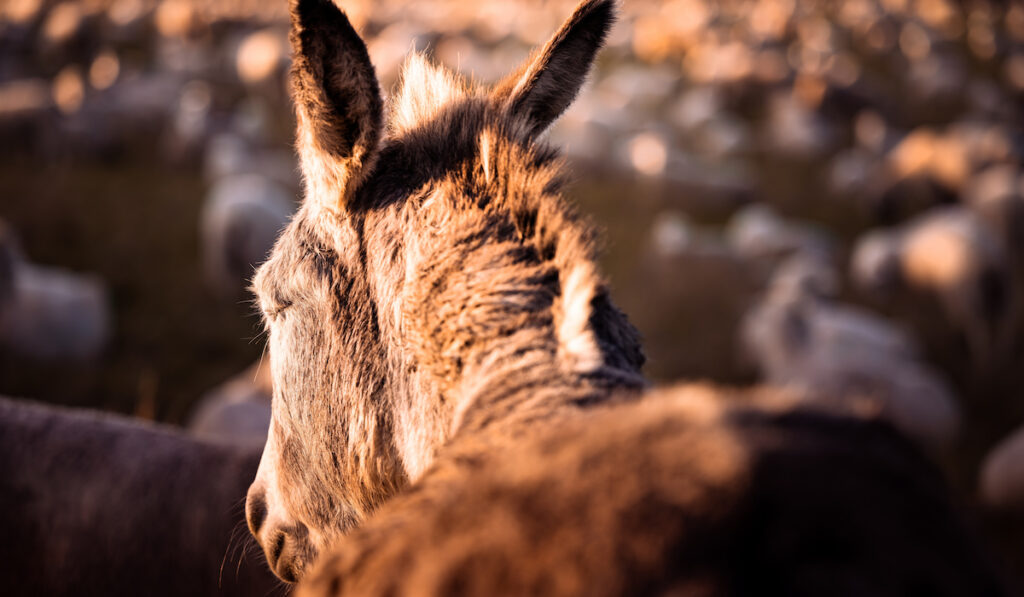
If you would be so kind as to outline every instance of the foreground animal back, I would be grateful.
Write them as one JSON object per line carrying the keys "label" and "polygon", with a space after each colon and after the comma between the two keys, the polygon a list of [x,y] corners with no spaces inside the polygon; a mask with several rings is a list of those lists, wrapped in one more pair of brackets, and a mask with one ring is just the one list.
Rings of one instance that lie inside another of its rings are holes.
{"label": "foreground animal back", "polygon": [[751,399],[773,401],[765,392],[742,394],[699,386],[662,391],[638,403],[602,408],[587,415],[539,428],[531,438],[497,453],[466,442],[453,444],[454,465],[396,499],[322,560],[296,595],[432,596],[453,595],[771,595],[972,596],[1004,594],[1004,589],[959,517],[936,470],[901,436],[885,424],[783,406],[757,407],[739,405]]}

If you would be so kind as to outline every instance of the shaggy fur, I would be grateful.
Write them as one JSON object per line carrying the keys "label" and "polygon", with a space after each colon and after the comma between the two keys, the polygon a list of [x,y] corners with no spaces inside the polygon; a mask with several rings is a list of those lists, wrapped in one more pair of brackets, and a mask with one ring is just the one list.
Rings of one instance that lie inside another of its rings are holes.
{"label": "shaggy fur", "polygon": [[[642,355],[635,330],[611,301],[596,268],[595,231],[560,196],[565,180],[560,159],[537,135],[573,100],[613,20],[612,0],[584,0],[551,42],[494,91],[476,88],[416,55],[409,60],[377,152],[347,188],[308,186],[308,198],[253,281],[267,324],[275,391],[270,435],[248,505],[250,527],[280,578],[296,581],[330,545],[342,550],[323,564],[309,591],[391,594],[388,588],[433,594],[468,592],[505,593],[544,588],[549,594],[614,593],[647,588],[714,586],[732,564],[722,557],[746,544],[734,534],[765,532],[763,546],[775,541],[790,550],[784,526],[800,522],[796,514],[774,516],[760,495],[793,496],[793,504],[810,505],[846,492],[803,493],[810,482],[787,484],[787,475],[772,471],[762,487],[760,462],[793,453],[811,461],[793,468],[854,486],[863,480],[887,514],[861,535],[844,537],[848,525],[838,513],[849,507],[870,518],[855,497],[836,502],[795,530],[794,546],[815,545],[811,535],[836,533],[826,562],[804,552],[761,553],[744,547],[750,570],[779,563],[821,578],[838,569],[841,587],[853,590],[861,567],[880,589],[934,584],[927,571],[915,567],[889,584],[867,550],[899,510],[900,489],[886,490],[882,456],[856,459],[858,437],[885,436],[884,456],[903,459],[907,475],[929,475],[906,447],[868,424],[861,432],[838,433],[833,447],[827,420],[819,433],[810,422],[791,432],[782,418],[752,410],[746,415],[695,417],[685,398],[640,401]],[[368,88],[366,69],[314,68],[308,54],[296,62],[299,152],[310,151],[306,140],[330,134],[330,128],[300,116],[324,87],[355,95]],[[327,0],[293,1],[294,26],[306,36],[295,53],[330,47],[339,30],[343,47],[355,45],[345,16]],[[948,564],[954,588],[985,577],[968,547],[944,541],[957,534],[946,504],[921,514],[945,538],[921,562]],[[928,553],[928,537],[908,522],[892,531]],[[351,103],[333,105],[332,122],[368,122]],[[809,456],[818,444],[850,457],[835,464]],[[349,165],[359,149],[314,158]],[[921,495],[945,504],[933,481]],[[303,157],[307,180],[320,178]],[[349,82],[323,73],[356,73]],[[469,572],[480,553],[481,576]],[[703,556],[704,540],[720,544]]]}
{"label": "shaggy fur", "polygon": [[181,432],[113,415],[61,409],[0,398],[0,593],[10,596],[268,595],[278,582],[259,559],[247,553],[249,540],[244,534],[241,501],[257,466],[260,450],[197,442]]}
{"label": "shaggy fur", "polygon": [[780,406],[751,408],[740,404],[748,400],[783,402],[772,396],[731,395],[719,388],[685,387],[655,393],[639,403],[597,408],[566,419],[534,426],[526,436],[498,447],[457,437],[448,449],[459,464],[440,468],[391,502],[321,560],[296,592],[297,597],[336,595],[384,596],[557,595],[780,595],[965,596],[1003,593],[947,499],[942,481],[905,440],[883,425]]}

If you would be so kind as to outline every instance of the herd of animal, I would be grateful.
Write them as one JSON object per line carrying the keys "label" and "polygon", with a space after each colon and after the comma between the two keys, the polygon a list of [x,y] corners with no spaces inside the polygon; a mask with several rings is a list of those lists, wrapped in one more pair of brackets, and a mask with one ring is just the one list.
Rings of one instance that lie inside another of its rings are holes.
{"label": "herd of animal", "polygon": [[[333,0],[291,0],[291,81],[305,198],[294,215],[280,194],[229,168],[216,181],[203,221],[208,273],[230,293],[251,262],[260,261],[277,222],[289,221],[251,283],[267,330],[268,357],[210,395],[193,414],[188,430],[4,399],[0,403],[0,562],[9,594],[269,594],[286,581],[301,595],[822,595],[1005,595],[1011,590],[927,453],[952,441],[960,417],[949,389],[909,338],[872,315],[839,303],[836,276],[821,245],[806,234],[774,264],[767,290],[742,325],[743,341],[771,384],[738,389],[700,382],[651,389],[643,374],[644,355],[638,333],[615,302],[597,263],[597,230],[565,200],[565,164],[544,133],[575,99],[616,19],[616,0],[583,0],[551,38],[495,86],[478,86],[415,52],[405,62],[397,90],[385,100],[364,41]],[[1005,299],[1012,288],[992,287],[997,250],[971,237],[984,216],[934,211],[898,231],[863,238],[851,261],[864,291],[883,294],[913,283],[935,294],[964,332],[978,367],[990,362],[1014,313]],[[63,272],[35,273],[5,232],[0,253],[0,339],[20,348],[19,329],[29,324],[58,335],[80,323],[48,315],[40,288]],[[101,313],[107,308],[101,292],[77,279],[63,283],[76,306],[53,313]],[[756,251],[759,227],[774,216],[754,211],[735,221],[733,248]],[[87,353],[103,335],[74,328],[75,342],[43,341]]]}

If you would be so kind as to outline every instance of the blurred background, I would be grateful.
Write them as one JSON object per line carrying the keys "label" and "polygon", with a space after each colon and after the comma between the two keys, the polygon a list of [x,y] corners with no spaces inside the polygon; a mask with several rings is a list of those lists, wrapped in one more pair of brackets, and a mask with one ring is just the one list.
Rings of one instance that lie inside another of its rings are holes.
{"label": "blurred background", "polygon": [[[1024,7],[1013,3],[936,0],[665,0],[624,0],[622,16],[583,95],[549,134],[564,149],[577,176],[570,197],[607,230],[605,266],[615,298],[644,334],[652,380],[705,379],[736,384],[768,381],[791,386],[813,400],[887,418],[934,456],[1009,574],[1024,581],[1024,170]],[[261,355],[260,322],[245,285],[298,200],[299,180],[291,147],[293,124],[287,93],[287,2],[259,0],[3,0],[0,9],[0,394],[110,410],[176,424],[191,424],[217,395],[265,396],[267,383],[250,369]],[[366,39],[384,89],[391,89],[407,51],[418,49],[480,82],[494,82],[547,39],[576,2],[347,0],[340,3]]]}

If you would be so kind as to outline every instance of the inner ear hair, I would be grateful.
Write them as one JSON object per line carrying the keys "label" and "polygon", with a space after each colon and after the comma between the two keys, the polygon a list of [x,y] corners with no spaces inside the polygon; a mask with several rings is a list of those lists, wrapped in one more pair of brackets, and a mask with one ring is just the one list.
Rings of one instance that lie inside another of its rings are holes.
{"label": "inner ear hair", "polygon": [[533,136],[545,131],[571,104],[585,81],[598,51],[603,45],[616,17],[617,0],[583,0],[555,35],[514,73],[498,84],[493,93],[496,100],[505,103],[510,113],[519,118],[525,119]]}
{"label": "inner ear hair", "polygon": [[365,44],[342,11],[330,0],[292,0],[290,7],[292,22],[290,37],[293,53],[291,88],[298,121],[297,144],[306,185],[307,199],[319,201],[332,208],[342,209],[348,207],[359,184],[373,167],[382,129],[383,103],[377,78]]}

